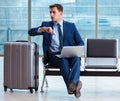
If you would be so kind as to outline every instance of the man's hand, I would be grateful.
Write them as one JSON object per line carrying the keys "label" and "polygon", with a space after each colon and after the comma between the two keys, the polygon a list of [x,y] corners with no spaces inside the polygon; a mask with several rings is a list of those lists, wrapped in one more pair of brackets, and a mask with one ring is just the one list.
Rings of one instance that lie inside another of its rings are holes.
{"label": "man's hand", "polygon": [[46,32],[50,34],[54,33],[53,32],[52,28],[50,27],[40,27],[39,30],[41,32]]}

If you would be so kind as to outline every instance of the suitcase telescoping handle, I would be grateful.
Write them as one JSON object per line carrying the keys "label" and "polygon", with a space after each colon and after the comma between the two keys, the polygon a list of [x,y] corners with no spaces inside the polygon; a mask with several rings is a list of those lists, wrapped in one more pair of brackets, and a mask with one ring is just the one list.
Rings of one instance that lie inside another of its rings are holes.
{"label": "suitcase telescoping handle", "polygon": [[18,40],[15,42],[28,42],[30,41],[24,40]]}

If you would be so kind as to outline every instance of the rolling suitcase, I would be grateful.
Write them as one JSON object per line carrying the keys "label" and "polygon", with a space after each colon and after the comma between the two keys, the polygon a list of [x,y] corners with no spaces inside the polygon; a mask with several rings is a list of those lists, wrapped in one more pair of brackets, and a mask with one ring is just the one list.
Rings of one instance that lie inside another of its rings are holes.
{"label": "rolling suitcase", "polygon": [[6,42],[4,45],[4,90],[6,93],[7,89],[7,88],[14,89],[29,89],[32,94],[34,88],[36,92],[38,90],[39,82],[39,72],[38,68],[39,62],[39,58],[38,45],[36,43],[30,42]]}

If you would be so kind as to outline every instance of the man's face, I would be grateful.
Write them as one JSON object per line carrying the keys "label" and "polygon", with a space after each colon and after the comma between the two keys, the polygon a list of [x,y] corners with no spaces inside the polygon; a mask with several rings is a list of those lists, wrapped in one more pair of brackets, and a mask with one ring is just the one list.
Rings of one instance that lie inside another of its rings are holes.
{"label": "man's face", "polygon": [[52,21],[57,23],[61,21],[62,17],[62,12],[60,11],[55,7],[54,7],[50,9],[50,13],[51,19]]}

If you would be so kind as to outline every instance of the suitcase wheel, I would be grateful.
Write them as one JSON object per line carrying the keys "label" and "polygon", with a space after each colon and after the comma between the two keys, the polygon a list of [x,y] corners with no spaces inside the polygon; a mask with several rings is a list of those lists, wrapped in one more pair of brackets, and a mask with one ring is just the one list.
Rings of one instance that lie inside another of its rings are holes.
{"label": "suitcase wheel", "polygon": [[30,89],[30,93],[33,93],[33,89],[31,87]]}
{"label": "suitcase wheel", "polygon": [[35,87],[35,91],[37,92],[38,91],[38,87]]}
{"label": "suitcase wheel", "polygon": [[10,92],[13,92],[13,90],[14,89],[10,88]]}
{"label": "suitcase wheel", "polygon": [[4,86],[4,90],[6,93],[7,89],[7,86]]}

